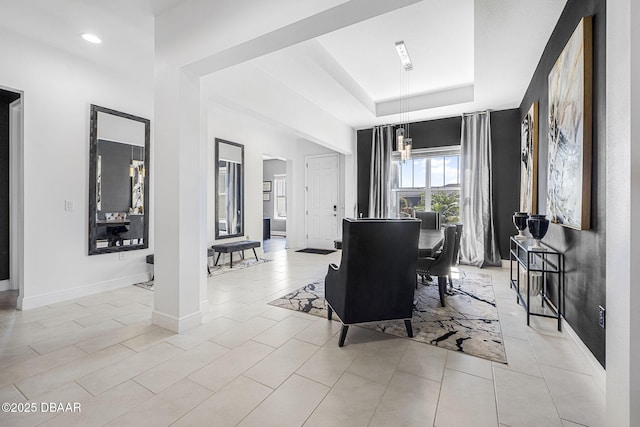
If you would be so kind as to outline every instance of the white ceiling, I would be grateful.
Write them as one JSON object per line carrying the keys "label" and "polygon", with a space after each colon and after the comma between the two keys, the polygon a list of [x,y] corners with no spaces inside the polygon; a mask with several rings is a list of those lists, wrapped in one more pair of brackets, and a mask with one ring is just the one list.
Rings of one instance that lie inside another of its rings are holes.
{"label": "white ceiling", "polygon": [[[409,74],[410,120],[444,117],[484,109],[514,108],[519,105],[547,41],[567,0],[424,0],[417,3],[220,71],[202,79],[202,87],[212,99],[258,117],[275,117],[271,112],[285,103],[306,104],[331,116],[351,127],[358,128],[399,121],[397,101],[400,94],[401,66],[394,46],[396,41],[405,40],[415,68]],[[0,2],[0,26],[69,53],[127,73],[153,71],[154,14],[171,13],[171,8],[185,0],[24,0]],[[100,46],[89,45],[78,37],[81,32],[94,32],[104,40]],[[276,102],[260,99],[265,84],[277,88],[280,94]]]}
{"label": "white ceiling", "polygon": [[[535,2],[524,0],[424,0],[417,3],[215,73],[203,79],[205,91],[216,101],[262,118],[275,117],[271,110],[286,102],[296,102],[302,107],[300,97],[355,129],[400,121],[401,64],[395,49],[395,42],[405,40],[415,69],[409,72],[409,121],[450,116],[479,110],[515,108],[519,106],[545,46],[565,4],[566,0],[539,0]],[[266,80],[282,89],[277,104],[266,105],[258,87],[264,87]]]}

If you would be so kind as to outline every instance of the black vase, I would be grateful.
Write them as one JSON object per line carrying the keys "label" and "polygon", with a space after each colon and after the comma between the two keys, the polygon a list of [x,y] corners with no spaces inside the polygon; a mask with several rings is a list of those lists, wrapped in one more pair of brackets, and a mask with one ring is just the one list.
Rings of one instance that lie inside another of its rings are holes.
{"label": "black vase", "polygon": [[519,240],[524,240],[527,238],[523,231],[527,228],[527,220],[529,216],[527,212],[514,212],[513,219],[513,223],[519,233],[515,238]]}
{"label": "black vase", "polygon": [[545,236],[548,230],[549,226],[549,221],[546,217],[546,215],[532,215],[527,221],[528,227],[530,232],[532,236],[536,241],[535,245],[531,248],[542,249],[542,247],[540,244],[541,239]]}

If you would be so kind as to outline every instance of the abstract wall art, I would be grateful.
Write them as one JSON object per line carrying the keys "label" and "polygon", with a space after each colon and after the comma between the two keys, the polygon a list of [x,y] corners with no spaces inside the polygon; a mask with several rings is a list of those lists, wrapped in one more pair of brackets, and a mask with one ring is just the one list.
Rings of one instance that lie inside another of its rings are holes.
{"label": "abstract wall art", "polygon": [[548,144],[547,207],[551,222],[577,229],[590,229],[591,174],[592,146],[592,17],[588,16],[582,18],[557,60],[548,77],[549,92],[548,97],[549,118],[548,129]]}
{"label": "abstract wall art", "polygon": [[537,196],[538,152],[538,102],[532,104],[521,124],[521,152],[520,163],[521,169],[520,192],[520,212],[526,212],[530,214],[537,214]]}

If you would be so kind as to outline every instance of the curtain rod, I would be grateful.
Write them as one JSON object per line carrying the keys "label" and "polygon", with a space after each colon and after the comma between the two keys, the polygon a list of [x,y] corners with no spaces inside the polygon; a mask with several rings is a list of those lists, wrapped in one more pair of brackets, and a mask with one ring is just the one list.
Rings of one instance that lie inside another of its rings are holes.
{"label": "curtain rod", "polygon": [[463,113],[462,116],[468,116],[476,114],[488,114],[492,111],[488,109],[484,111],[473,112],[471,113]]}
{"label": "curtain rod", "polygon": [[[377,127],[396,126],[406,124],[411,124],[418,123],[426,121],[430,121],[428,118],[427,120],[423,120],[405,123],[398,122],[376,125],[375,125],[371,128],[362,128],[365,129],[371,129]],[[475,114],[488,114],[492,112],[489,108],[487,110],[475,112],[467,113],[463,113],[462,116],[469,116]],[[446,118],[452,118],[456,116],[451,116],[453,117],[443,117]],[[433,120],[440,120],[438,119],[430,119]],[[444,118],[439,118],[442,119]]]}

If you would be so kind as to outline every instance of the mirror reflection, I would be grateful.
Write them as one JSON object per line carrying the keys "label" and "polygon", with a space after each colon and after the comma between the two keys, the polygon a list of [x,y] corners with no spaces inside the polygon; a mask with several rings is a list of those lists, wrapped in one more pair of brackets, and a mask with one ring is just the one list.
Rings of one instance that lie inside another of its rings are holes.
{"label": "mirror reflection", "polygon": [[244,182],[243,175],[244,147],[240,144],[219,139],[215,139],[216,188],[215,238],[220,239],[244,235],[243,206],[243,188]]}
{"label": "mirror reflection", "polygon": [[149,120],[97,106],[91,105],[91,145],[89,215],[89,254],[95,254],[148,248],[148,175],[147,158],[149,151],[149,138],[150,124]]}

